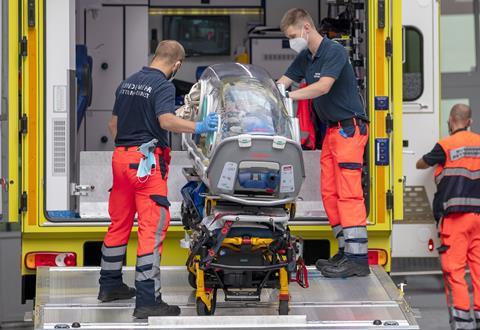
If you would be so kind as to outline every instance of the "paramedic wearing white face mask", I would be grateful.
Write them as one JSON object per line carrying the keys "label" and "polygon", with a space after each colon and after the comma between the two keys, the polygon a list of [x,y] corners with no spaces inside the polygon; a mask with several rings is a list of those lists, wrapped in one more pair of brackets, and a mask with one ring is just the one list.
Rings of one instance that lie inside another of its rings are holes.
{"label": "paramedic wearing white face mask", "polygon": [[368,240],[366,226],[366,212],[361,182],[364,149],[368,139],[368,121],[358,94],[356,78],[346,50],[342,45],[321,36],[317,31],[309,13],[299,8],[292,8],[283,16],[281,23],[281,29],[289,40],[291,48],[299,54],[278,82],[289,88],[294,82],[306,81],[307,87],[286,94],[293,100],[313,99],[313,107],[318,118],[329,127],[322,146],[321,162],[321,190],[323,203],[334,235],[338,241],[338,253],[328,260],[318,259],[316,266],[324,276],[331,277],[365,276],[370,273],[368,262]]}

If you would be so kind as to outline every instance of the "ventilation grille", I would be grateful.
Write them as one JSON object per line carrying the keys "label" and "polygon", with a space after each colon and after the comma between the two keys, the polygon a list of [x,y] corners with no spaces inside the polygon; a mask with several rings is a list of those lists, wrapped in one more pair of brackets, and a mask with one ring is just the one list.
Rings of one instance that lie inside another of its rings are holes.
{"label": "ventilation grille", "polygon": [[292,61],[295,57],[295,55],[293,54],[264,54],[264,60],[267,61]]}
{"label": "ventilation grille", "polygon": [[67,166],[67,143],[66,139],[67,135],[67,124],[65,119],[53,119],[53,151],[52,155],[53,173],[54,176],[66,176]]}

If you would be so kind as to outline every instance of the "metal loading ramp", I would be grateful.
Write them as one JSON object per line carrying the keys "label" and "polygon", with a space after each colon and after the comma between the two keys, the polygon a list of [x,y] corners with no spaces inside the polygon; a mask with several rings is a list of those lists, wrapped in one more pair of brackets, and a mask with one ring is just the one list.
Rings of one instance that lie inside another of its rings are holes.
{"label": "metal loading ramp", "polygon": [[[304,289],[294,283],[290,284],[291,301],[289,316],[278,316],[278,292],[274,290],[264,290],[259,303],[224,302],[223,295],[219,290],[217,306],[215,316],[196,316],[194,291],[188,286],[186,267],[162,267],[162,296],[166,302],[180,305],[183,313],[178,317],[153,317],[146,320],[133,319],[134,299],[101,304],[97,299],[99,271],[99,267],[57,268],[39,267],[37,277],[37,291],[34,316],[35,329],[224,329],[244,329],[248,328],[261,329],[419,329],[414,316],[401,294],[383,268],[374,266],[370,276],[361,278],[339,279],[329,279],[322,277],[318,271],[309,267],[310,288]],[[129,285],[134,285],[134,267],[124,267],[124,281]]]}

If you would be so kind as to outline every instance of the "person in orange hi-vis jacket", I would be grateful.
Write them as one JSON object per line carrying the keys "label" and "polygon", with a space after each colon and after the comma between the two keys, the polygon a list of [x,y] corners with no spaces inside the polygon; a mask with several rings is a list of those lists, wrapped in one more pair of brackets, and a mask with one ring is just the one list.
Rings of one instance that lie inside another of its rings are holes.
{"label": "person in orange hi-vis jacket", "polygon": [[[450,136],[441,140],[434,146],[433,150],[417,161],[417,169],[424,169],[437,165],[435,172],[435,181],[437,185],[437,191],[434,198],[433,207],[435,219],[439,222],[439,230],[442,245],[438,248],[445,282],[445,288],[450,314],[450,321],[453,329],[480,329],[480,135],[468,130],[472,122],[472,113],[470,108],[463,104],[456,104],[451,110],[448,122]],[[470,312],[470,298],[465,278],[467,263],[470,269],[474,292],[474,318]]]}

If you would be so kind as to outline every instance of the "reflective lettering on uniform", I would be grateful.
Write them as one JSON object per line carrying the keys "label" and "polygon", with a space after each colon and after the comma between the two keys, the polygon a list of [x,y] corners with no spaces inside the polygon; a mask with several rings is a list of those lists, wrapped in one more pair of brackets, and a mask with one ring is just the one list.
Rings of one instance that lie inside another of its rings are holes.
{"label": "reflective lettering on uniform", "polygon": [[452,161],[458,160],[465,157],[474,158],[480,158],[480,147],[461,147],[456,149],[452,149],[450,152],[450,157]]}
{"label": "reflective lettering on uniform", "polygon": [[119,92],[120,95],[135,96],[139,96],[147,99],[149,98],[152,91],[152,87],[148,85],[144,84],[137,84],[126,82],[124,82]]}

